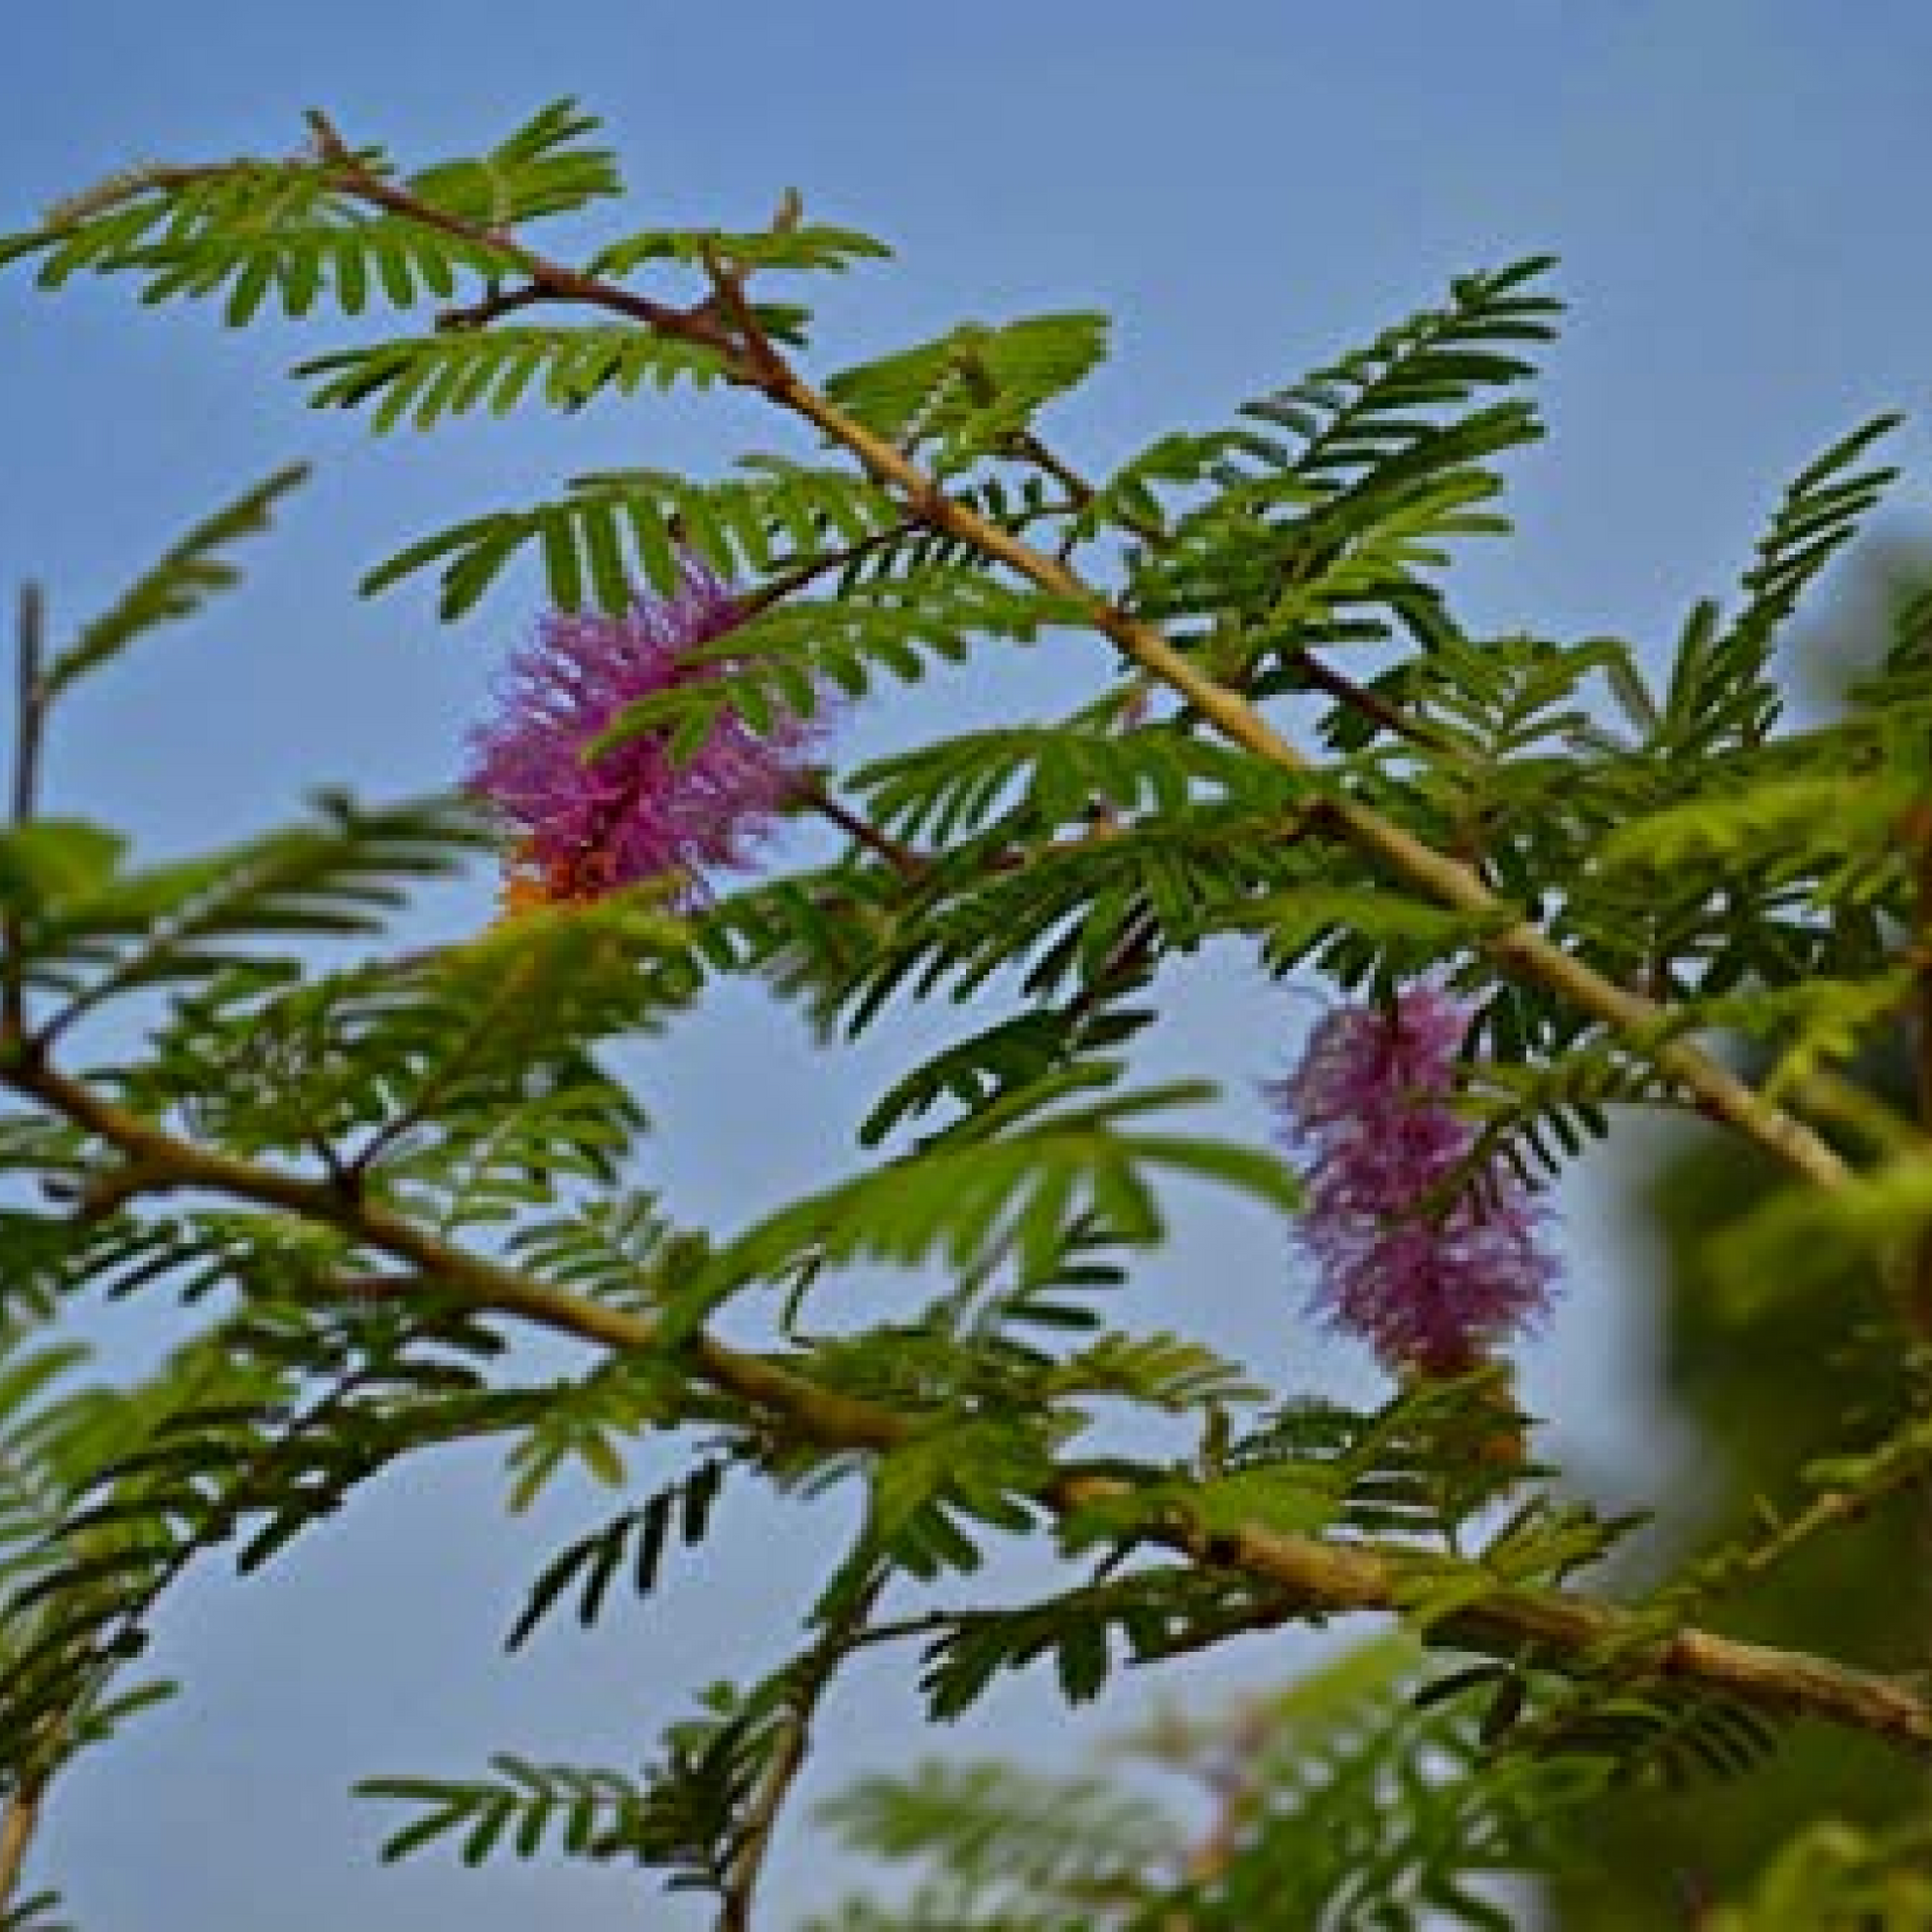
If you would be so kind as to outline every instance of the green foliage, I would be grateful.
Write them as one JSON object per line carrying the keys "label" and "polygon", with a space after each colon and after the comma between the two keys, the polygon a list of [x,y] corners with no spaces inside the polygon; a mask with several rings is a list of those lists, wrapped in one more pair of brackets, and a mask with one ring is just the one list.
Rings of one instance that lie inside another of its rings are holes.
{"label": "green foliage", "polygon": [[1299,1189],[1280,1162],[1260,1151],[1127,1126],[1151,1114],[1209,1097],[1211,1090],[1190,1082],[1072,1105],[1078,1095],[1108,1084],[1116,1068],[1092,1065],[1049,1076],[1000,1101],[882,1169],[787,1206],[717,1249],[679,1298],[679,1325],[701,1318],[716,1303],[751,1282],[786,1280],[874,1260],[914,1268],[932,1259],[963,1272],[1010,1248],[1033,1273],[1059,1255],[1070,1228],[1095,1215],[1129,1243],[1158,1241],[1163,1228],[1148,1172],[1159,1170],[1231,1185],[1280,1210],[1299,1201]]}
{"label": "green foliage", "polygon": [[874,432],[891,438],[908,452],[928,456],[935,476],[948,477],[989,456],[1005,454],[1030,430],[1034,417],[1048,401],[1081,383],[1106,358],[1108,319],[1090,312],[1036,317],[996,326],[964,324],[935,341],[833,374],[824,387],[829,400]]}
{"label": "green foliage", "polygon": [[578,1622],[587,1627],[597,1621],[612,1583],[629,1555],[634,1591],[641,1597],[654,1589],[675,1517],[680,1541],[688,1547],[702,1543],[728,1464],[712,1460],[698,1464],[688,1476],[656,1492],[643,1506],[626,1512],[559,1554],[535,1581],[529,1598],[506,1639],[507,1648],[519,1648],[567,1591],[576,1589]]}
{"label": "green foliage", "polygon": [[888,257],[893,252],[885,242],[851,228],[803,221],[794,199],[789,197],[771,228],[752,233],[707,229],[650,229],[606,245],[592,259],[588,273],[623,279],[645,264],[663,261],[689,265],[715,260],[736,271],[772,270],[844,272],[856,261]]}
{"label": "green foliage", "polygon": [[290,942],[372,934],[412,884],[448,873],[483,836],[474,814],[447,801],[364,809],[340,792],[322,792],[314,799],[315,823],[259,836],[207,856],[126,872],[119,864],[125,847],[118,835],[93,827],[38,824],[0,833],[0,889],[16,926],[12,967],[27,987],[61,996],[38,1032],[49,1042],[95,1009],[147,989],[192,985],[234,970],[228,988],[252,982],[252,970]]}
{"label": "green foliage", "polygon": [[402,1205],[440,1233],[512,1219],[525,1207],[551,1203],[570,1181],[610,1182],[643,1120],[642,1110],[589,1049],[601,1037],[650,1029],[682,1003],[686,982],[650,971],[654,947],[677,963],[670,922],[641,905],[613,903],[582,919],[536,919],[402,964],[359,967],[287,985],[244,972],[210,973],[205,990],[178,1003],[163,1063],[134,1075],[125,1091],[147,1111],[180,1110],[198,1129],[249,1154],[305,1152]]}
{"label": "green foliage", "polygon": [[[396,307],[453,295],[463,274],[488,277],[515,268],[519,258],[506,233],[520,222],[573,211],[619,189],[609,152],[574,144],[597,125],[568,102],[554,102],[482,159],[439,163],[407,178],[406,187],[434,216],[365,211],[340,184],[340,167],[320,135],[316,156],[285,162],[136,169],[61,206],[37,231],[0,240],[0,262],[39,255],[41,286],[56,289],[77,272],[140,276],[142,302],[221,297],[227,325],[246,326],[273,293],[288,316],[301,317],[324,300],[356,317],[376,289]],[[394,173],[378,150],[345,157],[383,183]]]}
{"label": "green foliage", "polygon": [[748,1808],[781,1735],[790,1684],[782,1671],[746,1693],[718,1684],[703,1694],[701,1715],[669,1726],[660,1756],[638,1775],[613,1770],[538,1765],[503,1752],[491,1758],[492,1779],[460,1781],[406,1777],[369,1778],[356,1787],[359,1795],[413,1805],[422,1814],[393,1832],[382,1849],[386,1862],[405,1858],[440,1840],[459,1835],[458,1856],[473,1866],[504,1852],[525,1860],[547,1851],[598,1863],[622,1862],[667,1871],[669,1889],[726,1892],[746,1834]]}
{"label": "green foliage", "polygon": [[[508,1419],[483,1391],[476,1359],[489,1355],[491,1342],[459,1319],[351,1317],[335,1324],[311,1315],[303,1332],[242,1319],[185,1347],[150,1384],[127,1391],[91,1390],[48,1410],[15,1437],[23,1474],[0,1623],[9,1686],[0,1737],[0,1761],[15,1779],[44,1776],[79,1745],[95,1741],[156,1694],[152,1687],[109,1696],[113,1674],[146,1648],[146,1621],[159,1598],[198,1558],[239,1537],[237,1569],[257,1570],[307,1528],[337,1512],[349,1490],[406,1451],[502,1428]],[[9,1394],[30,1389],[34,1377],[15,1372]]]}
{"label": "green foliage", "polygon": [[1709,1916],[1714,1932],[1919,1932],[1932,1923],[1932,1869],[1928,1869],[1927,1832],[1923,1826],[1872,1836],[1831,1820],[1810,1827],[1778,1856],[1745,1902],[1720,1908]]}
{"label": "green foliage", "polygon": [[956,1719],[979,1701],[1000,1674],[1025,1669],[1042,1659],[1050,1660],[1059,1694],[1072,1704],[1094,1699],[1104,1687],[1116,1662],[1148,1665],[1268,1620],[1272,1604],[1244,1581],[1205,1576],[1186,1568],[1156,1567],[1075,1588],[1019,1609],[959,1614],[927,1649],[921,1685],[934,1720]]}
{"label": "green foliage", "polygon": [[[1204,431],[1171,431],[1092,482],[1045,437],[1052,406],[1100,368],[1109,326],[1084,311],[961,326],[811,383],[806,308],[765,298],[765,276],[840,272],[885,247],[784,201],[765,227],[623,230],[553,261],[527,232],[621,193],[594,120],[558,101],[483,153],[409,169],[315,117],[304,156],[133,170],[0,245],[51,289],[83,274],[131,278],[144,301],[210,299],[229,323],[442,304],[414,333],[326,344],[296,368],[315,407],[364,410],[374,431],[733,386],[793,412],[818,440],[810,458],[753,449],[711,482],[640,469],[581,477],[548,501],[468,513],[371,568],[367,593],[429,571],[448,619],[537,564],[555,609],[622,612],[702,566],[735,586],[740,621],[690,654],[689,675],[608,721],[586,759],[648,738],[676,769],[730,722],[757,735],[950,667],[993,678],[1007,644],[1099,633],[1107,665],[1067,715],[947,725],[798,789],[844,847],[730,893],[654,889],[507,915],[477,936],[397,956],[385,928],[420,885],[504,842],[464,800],[369,806],[324,791],[306,822],[153,866],[119,827],[42,813],[33,782],[45,730],[72,688],[153,627],[197,613],[301,472],[283,471],[196,527],[46,663],[24,639],[15,812],[0,841],[0,1795],[21,1804],[162,1689],[122,1681],[165,1591],[217,1549],[254,1572],[408,1455],[500,1438],[513,1511],[568,1471],[620,1491],[617,1508],[540,1562],[507,1640],[642,1612],[675,1544],[697,1566],[727,1484],[850,1503],[857,1539],[799,1593],[800,1649],[745,1691],[717,1689],[636,1772],[494,1758],[483,1779],[382,1778],[362,1789],[408,1809],[384,1856],[451,1844],[467,1863],[551,1853],[660,1871],[744,1927],[766,1845],[836,1675],[857,1651],[914,1636],[929,1714],[952,1719],[1012,1673],[1045,1664],[1066,1699],[1238,1635],[1373,1606],[1450,1657],[1425,1674],[1410,1643],[1349,1656],[1213,1727],[1171,1723],[1136,1759],[1198,1779],[1215,1811],[1203,1833],[1116,1785],[979,1767],[870,1778],[829,1813],[853,1844],[919,1869],[909,1904],[852,1903],[845,1927],[1506,1926],[1505,1896],[1632,1793],[1775,1777],[1783,1705],[1861,1710],[1827,1658],[1785,1659],[1767,1689],[1704,1673],[1682,1625],[1925,1483],[1926,1102],[1866,1090],[1863,1061],[1924,999],[1932,607],[1910,606],[1883,666],[1825,724],[1788,726],[1774,656],[1797,604],[1881,496],[1880,418],[1828,448],[1784,492],[1731,610],[1694,606],[1656,690],[1627,641],[1465,630],[1444,576],[1461,537],[1503,530],[1501,461],[1541,433],[1520,388],[1557,316],[1540,256],[1452,282],[1445,299]],[[1129,1077],[1173,961],[1211,947],[1386,1005],[1431,975],[1472,1003],[1458,1093],[1474,1145],[1418,1203],[1418,1239],[1466,1192],[1554,1176],[1628,1112],[1695,1107],[1799,1160],[1806,1181],[1727,1228],[1712,1262],[1761,1313],[1826,1298],[1888,1339],[1897,1374],[1779,1478],[1762,1522],[1627,1607],[1587,1596],[1633,1523],[1560,1490],[1496,1362],[1351,1409],[1205,1344],[1184,1304],[1151,1324],[1121,1312],[1180,1188],[1206,1183],[1279,1222],[1308,1210],[1301,1179],[1274,1153],[1169,1124],[1212,1089]],[[724,976],[759,975],[834,1042],[922,1007],[977,1010],[880,1074],[853,1171],[723,1230],[682,1226],[639,1173],[658,1034]],[[1811,1822],[1717,1924],[1924,1923],[1922,1838]],[[88,1296],[168,1296],[185,1338],[145,1381],[87,1386],[64,1325]],[[1008,1544],[1046,1541],[1062,1572],[1019,1601],[960,1597]],[[532,1323],[595,1351],[550,1381],[522,1381],[511,1338]],[[1729,1085],[1703,1048],[1740,1039],[1763,1074]],[[885,1269],[887,1302],[842,1291]],[[633,1479],[644,1439],[669,1466]]]}
{"label": "green foliage", "polygon": [[1009,1913],[1042,1914],[1055,1902],[1069,1914],[1139,1885],[1148,1866],[1179,1862],[1186,1850],[1179,1830],[1154,1807],[1096,1778],[1044,1778],[996,1764],[958,1765],[927,1763],[902,1776],[870,1776],[824,1807],[823,1819],[856,1847],[883,1859],[939,1862],[961,1894],[1013,1898]]}
{"label": "green foliage", "polygon": [[200,522],[106,612],[92,621],[48,665],[40,681],[36,700],[44,706],[59,698],[70,684],[114,658],[137,637],[162,624],[195,616],[210,595],[231,586],[239,573],[221,554],[232,541],[267,529],[271,510],[308,477],[307,466],[297,465],[281,470],[219,511]]}
{"label": "green foliage", "polygon": [[641,580],[663,594],[676,587],[681,547],[726,575],[744,566],[758,572],[819,554],[829,535],[854,544],[897,525],[898,513],[891,498],[870,486],[812,468],[765,460],[753,478],[701,485],[642,470],[584,478],[562,502],[476,517],[404,549],[367,573],[362,588],[372,594],[433,563],[440,566],[441,616],[450,621],[471,609],[523,550],[534,546],[542,558],[549,594],[559,609],[575,610],[590,602],[614,612],[627,609]]}
{"label": "green foliage", "polygon": [[406,339],[334,353],[300,364],[296,374],[316,379],[310,402],[317,408],[370,408],[370,428],[380,434],[405,423],[418,431],[483,407],[500,418],[526,398],[552,408],[580,408],[603,392],[628,397],[646,382],[665,390],[682,379],[706,386],[722,376],[720,354],[697,345],[667,343],[614,326],[464,332],[423,339]]}
{"label": "green foliage", "polygon": [[1855,469],[1871,445],[1898,426],[1898,416],[1873,418],[1832,446],[1794,479],[1758,548],[1757,560],[1743,576],[1744,605],[1726,627],[1698,612],[1686,631],[1658,720],[1658,733],[1678,755],[1679,770],[1694,769],[1689,755],[1760,743],[1775,723],[1782,707],[1768,676],[1768,657],[1780,626],[1809,585],[1853,535],[1898,473],[1893,469]]}
{"label": "green foliage", "polygon": [[689,652],[690,663],[718,667],[718,675],[675,685],[627,707],[593,747],[598,753],[649,732],[662,735],[673,759],[696,750],[726,711],[735,712],[756,730],[767,729],[775,713],[812,717],[830,698],[863,698],[886,673],[911,684],[925,676],[931,656],[960,662],[976,638],[1000,637],[1027,644],[1065,615],[1065,601],[1001,585],[977,573],[935,563],[897,578],[855,586],[837,601],[799,598],[760,611],[718,640]]}
{"label": "green foliage", "polygon": [[416,1778],[365,1779],[357,1788],[360,1795],[424,1806],[424,1815],[392,1834],[382,1849],[385,1861],[400,1860],[443,1835],[462,1832],[460,1855],[466,1864],[480,1864],[503,1844],[524,1860],[550,1848],[545,1840],[558,1834],[563,1852],[579,1858],[608,1858],[637,1833],[643,1806],[634,1781],[618,1772],[536,1766],[503,1752],[490,1759],[499,1781],[467,1783]]}
{"label": "green foliage", "polygon": [[[1421,574],[1446,563],[1449,539],[1507,527],[1485,504],[1501,486],[1485,460],[1539,435],[1533,412],[1521,401],[1478,403],[1482,391],[1518,382],[1531,365],[1494,345],[1544,342],[1559,304],[1528,289],[1550,264],[1539,257],[1454,283],[1446,307],[1421,313],[1335,364],[1244,407],[1245,423],[1227,432],[1163,438],[1117,473],[1086,511],[1086,524],[1111,511],[1139,541],[1128,586],[1132,607],[1153,618],[1208,621],[1204,641],[1219,674],[1262,695],[1310,688],[1304,654],[1311,644],[1377,640],[1391,634],[1390,621],[1426,639],[1436,626],[1437,599]],[[1338,709],[1323,728],[1329,742],[1351,748],[1367,741],[1363,720]],[[1175,504],[1162,490],[1188,492]]]}
{"label": "green foliage", "polygon": [[1228,1442],[1215,1460],[1231,1473],[1290,1469],[1308,1487],[1333,1497],[1334,1515],[1366,1538],[1403,1538],[1453,1552],[1464,1523],[1508,1491],[1518,1471],[1492,1453],[1494,1438],[1524,1424],[1493,1371],[1479,1370],[1464,1378],[1418,1380],[1376,1408],[1362,1412],[1320,1398],[1299,1398],[1286,1403]]}
{"label": "green foliage", "polygon": [[409,177],[410,189],[427,203],[456,219],[499,232],[529,221],[577,211],[597,200],[621,196],[623,189],[611,150],[585,145],[582,138],[597,131],[599,122],[567,98],[550,103],[488,153],[475,160],[460,159],[419,170]]}
{"label": "green foliage", "polygon": [[1296,789],[1224,746],[1201,740],[1170,724],[1109,731],[1104,722],[1082,719],[1056,726],[1000,727],[965,734],[869,763],[853,774],[852,783],[866,798],[873,821],[903,839],[949,844],[964,835],[1041,836],[1065,825],[1090,826],[1097,814],[1181,816],[1195,804],[1245,802],[1258,811],[1290,802]]}
{"label": "green foliage", "polygon": [[108,187],[104,207],[82,202],[34,233],[0,240],[0,260],[39,253],[41,286],[56,289],[78,272],[139,277],[141,301],[151,305],[182,298],[221,300],[223,321],[232,328],[250,324],[273,295],[287,316],[299,319],[324,300],[353,318],[376,296],[399,308],[454,297],[463,278],[483,279],[513,268],[516,256],[505,245],[458,236],[422,220],[359,212],[332,186],[324,166],[303,161],[280,164],[238,164],[207,170],[155,169]]}
{"label": "green foliage", "polygon": [[[827,1807],[825,1816],[858,1850],[922,1869],[925,1879],[908,1907],[851,1903],[839,1917],[813,1921],[818,1932],[838,1927],[1019,1926],[1224,1927],[1288,1924],[1314,1929],[1434,1923],[1502,1928],[1513,1922],[1489,1892],[1495,1876],[1521,1871],[1534,1857],[1536,1813],[1563,1812],[1585,1788],[1524,1762],[1487,1766],[1468,1736],[1441,1716],[1408,1711],[1391,1693],[1393,1678],[1414,1661],[1407,1651],[1369,1646],[1311,1674],[1294,1689],[1213,1721],[1162,1718],[1135,1744],[1135,1755],[1200,1782],[1215,1814],[1204,1834],[1191,1832],[1132,1790],[1089,1777],[1043,1778],[995,1764],[866,1777]],[[1382,1801],[1395,1788],[1403,1794],[1399,1812]]]}

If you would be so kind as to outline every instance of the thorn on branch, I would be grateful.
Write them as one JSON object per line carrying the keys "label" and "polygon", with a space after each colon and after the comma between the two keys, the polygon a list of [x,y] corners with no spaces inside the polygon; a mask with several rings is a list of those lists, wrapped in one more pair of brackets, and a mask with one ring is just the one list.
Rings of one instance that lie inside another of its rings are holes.
{"label": "thorn on branch", "polygon": [[790,371],[751,307],[744,290],[748,272],[743,265],[725,263],[712,241],[702,243],[702,258],[714,295],[704,307],[727,322],[736,334],[738,348],[747,361],[750,381],[773,393],[790,379]]}
{"label": "thorn on branch", "polygon": [[311,132],[315,158],[326,165],[352,165],[352,156],[327,115],[320,109],[305,109],[304,118]]}

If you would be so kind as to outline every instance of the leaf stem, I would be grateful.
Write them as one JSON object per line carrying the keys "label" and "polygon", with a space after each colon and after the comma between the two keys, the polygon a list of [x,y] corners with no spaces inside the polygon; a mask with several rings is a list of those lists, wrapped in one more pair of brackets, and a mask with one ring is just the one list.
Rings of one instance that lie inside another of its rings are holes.
{"label": "leaf stem", "polygon": [[925,873],[929,863],[921,853],[889,835],[847,806],[823,782],[813,781],[801,789],[799,796],[804,803],[846,834],[856,843],[873,852],[904,879],[917,879]]}
{"label": "leaf stem", "polygon": [[[612,310],[658,334],[717,351],[731,380],[759,387],[757,376],[705,304],[689,311],[636,294],[543,258],[506,233],[456,217],[372,171],[348,149],[326,116],[312,109],[307,115],[319,160],[333,173],[339,188],[384,210],[500,255],[506,266],[530,277],[531,292],[493,298],[494,313],[542,299],[573,300]],[[445,312],[440,327],[474,326],[487,316],[480,312]]]}

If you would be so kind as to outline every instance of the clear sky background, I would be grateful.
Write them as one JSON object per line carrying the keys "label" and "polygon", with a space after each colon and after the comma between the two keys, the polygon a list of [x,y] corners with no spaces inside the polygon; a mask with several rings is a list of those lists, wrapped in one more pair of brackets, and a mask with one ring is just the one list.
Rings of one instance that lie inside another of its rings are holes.
{"label": "clear sky background", "polygon": [[[1897,515],[1925,524],[1932,255],[1923,242],[1932,12],[1915,0],[1377,0],[1255,4],[665,5],[656,0],[550,0],[538,8],[360,0],[298,9],[255,0],[16,5],[1,30],[0,227],[129,162],[294,149],[307,104],[415,161],[486,146],[546,99],[574,92],[605,117],[636,197],[620,223],[754,223],[795,183],[812,214],[881,232],[900,254],[834,292],[818,339],[828,367],[968,319],[1091,305],[1118,316],[1117,360],[1056,422],[1067,445],[1100,467],[1169,425],[1209,423],[1435,297],[1450,274],[1552,249],[1575,314],[1542,389],[1551,439],[1512,464],[1518,539],[1471,553],[1458,573],[1469,622],[1567,636],[1611,631],[1660,650],[1691,598],[1729,586],[1786,476],[1865,414],[1909,408]],[[163,1618],[154,1658],[189,1688],[60,1792],[41,1866],[89,1932],[683,1926],[704,1914],[644,1898],[625,1875],[503,1864],[475,1877],[438,1855],[378,1872],[379,1815],[345,1796],[359,1774],[475,1770],[489,1751],[635,1765],[693,1686],[765,1668],[841,1520],[731,1506],[709,1557],[586,1641],[559,1627],[506,1667],[497,1645],[545,1552],[613,1508],[609,1498],[566,1488],[531,1529],[504,1516],[497,1460],[483,1452],[399,1474],[256,1584],[209,1577]],[[746,406],[681,400],[372,443],[352,420],[312,416],[279,370],[336,343],[326,325],[228,335],[208,311],[141,312],[117,286],[38,298],[18,274],[0,283],[0,589],[42,577],[63,634],[192,519],[296,455],[319,474],[255,551],[247,588],[78,701],[49,772],[56,806],[134,825],[152,855],[222,841],[282,818],[319,781],[384,797],[449,783],[496,662],[531,620],[537,587],[512,581],[460,632],[439,630],[425,586],[358,604],[359,571],[430,526],[536,497],[569,473],[624,461],[716,471],[759,429]],[[888,1036],[843,1073],[816,1059],[794,1017],[731,997],[643,1072],[660,1133],[649,1163],[681,1213],[727,1226],[841,1164],[853,1123],[913,1036]],[[1529,1397],[1617,1502],[1640,1497],[1656,1425],[1637,1390],[1646,1334],[1641,1244],[1612,1237],[1624,1209],[1601,1162],[1565,1190],[1569,1299],[1524,1363]],[[1370,1395],[1372,1370],[1305,1320],[1279,1229],[1196,1202],[1141,1304],[1151,1318],[1197,1329],[1292,1384]],[[1224,1078],[1232,1131],[1264,1131],[1252,1084],[1285,1064],[1311,1009],[1224,960],[1184,975],[1150,1064]],[[882,1660],[831,1706],[814,1793],[918,1746],[908,1659]],[[1043,1686],[1018,1685],[938,1745],[1069,1755],[1115,1732],[1157,1686],[1069,1725]],[[1010,686],[870,707],[843,740],[862,752],[959,713],[1050,702],[1096,665],[1077,648]],[[822,1847],[792,1831],[767,1906],[774,1927],[835,1882]],[[1279,1640],[1173,1678],[1173,1692],[1200,1698],[1287,1668]],[[423,915],[428,930],[462,931],[486,914],[482,879]],[[154,1346],[178,1319],[161,1302],[120,1317],[114,1345]],[[638,1489],[665,1479],[646,1450]]]}

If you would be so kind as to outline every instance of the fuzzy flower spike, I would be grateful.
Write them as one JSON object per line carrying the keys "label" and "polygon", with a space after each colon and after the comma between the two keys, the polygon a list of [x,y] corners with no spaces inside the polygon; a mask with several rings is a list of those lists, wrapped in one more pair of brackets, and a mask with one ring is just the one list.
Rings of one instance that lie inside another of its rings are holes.
{"label": "fuzzy flower spike", "polygon": [[677,590],[666,598],[641,597],[625,615],[550,613],[512,659],[495,715],[473,732],[469,789],[492,805],[515,836],[504,897],[510,911],[541,903],[584,903],[640,881],[663,880],[683,903],[703,898],[708,873],[744,865],[797,786],[816,734],[810,722],[781,713],[758,733],[732,708],[723,709],[694,755],[674,763],[661,734],[648,732],[591,760],[586,751],[628,706],[647,696],[720,675],[719,662],[691,663],[690,651],[731,631],[741,609],[721,579],[687,558]]}
{"label": "fuzzy flower spike", "polygon": [[1389,1368],[1447,1376],[1468,1370],[1548,1311],[1557,1265],[1536,1239],[1539,1212],[1529,1188],[1516,1174],[1499,1167],[1462,1191],[1446,1210],[1427,1197],[1470,1153],[1478,1130],[1447,1105],[1470,1009],[1440,987],[1424,983],[1402,990],[1392,1008],[1338,1008],[1317,1023],[1298,1070],[1266,1091],[1281,1109],[1286,1143],[1312,1159],[1301,1241],[1319,1273],[1313,1303],[1337,1327],[1366,1339]]}

